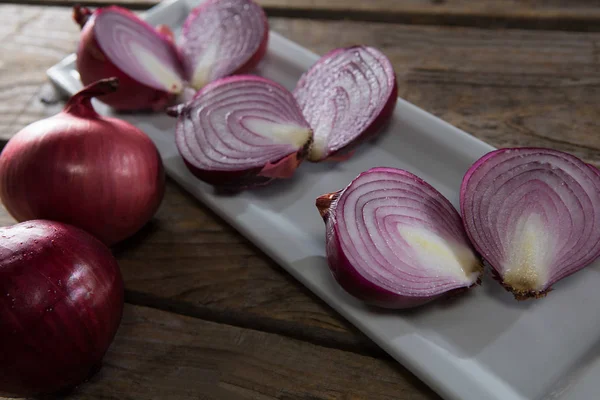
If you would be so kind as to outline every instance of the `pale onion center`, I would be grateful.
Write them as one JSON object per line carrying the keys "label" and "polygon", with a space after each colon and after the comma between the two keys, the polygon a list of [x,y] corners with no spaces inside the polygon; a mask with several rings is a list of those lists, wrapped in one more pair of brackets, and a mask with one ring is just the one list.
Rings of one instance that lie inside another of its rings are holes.
{"label": "pale onion center", "polygon": [[551,236],[547,234],[543,223],[540,216],[536,214],[532,214],[526,218],[522,218],[517,224],[516,232],[509,244],[506,263],[504,267],[504,282],[515,289],[525,291],[537,291],[543,289],[548,277],[549,263],[552,257],[552,251],[553,247]]}
{"label": "pale onion center", "polygon": [[285,124],[274,122],[261,118],[245,117],[243,123],[246,128],[254,133],[269,139],[278,144],[289,144],[299,148],[303,147],[308,141],[311,135],[311,130],[307,127],[303,127],[291,124]]}
{"label": "pale onion center", "polygon": [[202,88],[209,83],[212,69],[214,65],[218,60],[218,45],[215,43],[210,43],[205,49],[197,63],[195,67],[192,79],[192,86],[198,90]]}
{"label": "pale onion center", "polygon": [[163,86],[166,91],[177,94],[183,90],[183,83],[177,73],[169,68],[153,54],[145,48],[134,42],[131,45],[131,50],[144,68]]}
{"label": "pale onion center", "polygon": [[424,268],[431,272],[446,276],[451,276],[461,281],[471,282],[478,273],[480,269],[480,262],[471,250],[461,245],[447,241],[434,233],[425,229],[411,226],[399,226],[398,229],[402,237],[411,248],[419,264]]}

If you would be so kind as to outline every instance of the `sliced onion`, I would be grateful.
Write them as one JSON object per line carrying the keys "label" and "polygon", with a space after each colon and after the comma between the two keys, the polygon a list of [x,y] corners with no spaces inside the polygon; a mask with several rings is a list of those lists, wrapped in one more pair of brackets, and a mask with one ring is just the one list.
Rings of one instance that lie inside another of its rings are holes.
{"label": "sliced onion", "polygon": [[255,67],[265,54],[267,47],[269,31],[268,21],[262,8],[251,0],[208,0],[195,8],[185,21],[182,32],[182,39],[181,46],[187,79],[194,88],[199,89],[214,80],[234,74],[241,74],[249,72]]}
{"label": "sliced onion", "polygon": [[319,161],[329,158],[348,156],[357,144],[377,134],[389,120],[394,110],[397,99],[397,86],[394,70],[388,58],[375,48],[363,46],[356,46],[334,50],[324,56],[307,72],[302,76],[295,89],[294,94],[306,119],[314,130],[314,142],[309,157],[310,161]]}
{"label": "sliced onion", "polygon": [[349,293],[369,304],[387,308],[406,308],[425,304],[445,294],[471,287],[479,281],[482,269],[480,261],[470,244],[464,230],[460,216],[448,200],[436,190],[418,177],[406,171],[392,168],[373,168],[359,175],[345,189],[318,197],[316,204],[326,224],[326,244],[328,263],[335,279]]}
{"label": "sliced onion", "polygon": [[556,150],[537,148],[500,149],[489,153],[476,162],[468,171],[463,180],[461,190],[461,209],[466,230],[475,247],[489,264],[506,289],[512,292],[517,299],[544,296],[554,283],[583,268],[600,256],[600,174],[582,161],[571,155]]}
{"label": "sliced onion", "polygon": [[176,130],[176,143],[179,151],[190,170],[200,179],[215,186],[230,187],[244,187],[265,183],[275,178],[289,178],[303,159],[312,140],[312,131],[302,115],[291,93],[279,84],[261,77],[243,75],[219,79],[200,90],[191,101],[170,111],[170,115],[178,115]]}
{"label": "sliced onion", "polygon": [[179,53],[173,42],[172,32],[164,25],[158,31],[128,10],[117,6],[104,7],[92,12],[85,8],[74,6],[74,18],[82,27],[81,38],[77,54],[77,67],[82,83],[88,85],[98,80],[113,77],[119,78],[120,85],[117,93],[102,97],[102,101],[119,110],[162,109],[174,95],[179,93],[184,89],[183,70]]}

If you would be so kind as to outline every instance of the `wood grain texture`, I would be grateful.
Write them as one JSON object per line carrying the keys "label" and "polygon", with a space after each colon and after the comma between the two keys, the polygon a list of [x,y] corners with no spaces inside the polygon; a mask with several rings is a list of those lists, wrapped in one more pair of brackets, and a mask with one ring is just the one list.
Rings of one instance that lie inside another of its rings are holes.
{"label": "wood grain texture", "polygon": [[115,249],[126,284],[126,300],[131,303],[154,307],[219,322],[277,333],[327,346],[371,354],[383,355],[382,351],[367,338],[308,290],[195,199],[169,179],[164,200],[153,221],[137,235]]}
{"label": "wood grain texture", "polygon": [[[334,47],[360,43],[378,46],[391,58],[397,73],[401,96],[497,147],[520,145],[550,147],[571,152],[600,167],[600,101],[600,34],[526,31],[493,31],[468,28],[426,27],[341,21],[330,22],[271,18],[273,29],[321,54]],[[128,301],[222,322],[275,332],[330,346],[366,353],[375,351],[372,343],[343,321],[340,317],[199,203],[170,182],[166,198],[153,223],[133,239],[117,250],[127,284]],[[1,6],[4,33],[26,46],[3,43],[11,52],[0,52],[3,84],[0,88],[1,127],[4,137],[10,137],[19,127],[57,109],[43,107],[37,98],[40,84],[45,81],[44,70],[75,46],[77,31],[70,20],[70,10],[63,8]],[[24,88],[31,88],[28,97],[13,97]],[[5,79],[5,70],[13,78]],[[54,37],[52,44],[44,37]]]}
{"label": "wood grain texture", "polygon": [[547,32],[516,30],[497,31],[468,28],[424,27],[339,21],[309,21],[297,19],[275,19],[270,23],[273,29],[320,54],[334,47],[359,43],[377,46],[391,59],[398,77],[399,96],[415,104],[496,147],[521,146],[544,146],[570,152],[600,167],[600,41],[600,33]]}
{"label": "wood grain texture", "polygon": [[105,358],[101,371],[67,396],[60,396],[56,399],[81,400],[193,400],[241,400],[300,399],[431,400],[440,398],[397,363],[326,348],[272,334],[203,321],[143,307],[127,305],[119,331]]}
{"label": "wood grain texture", "polygon": [[[505,27],[512,28],[570,30],[581,31],[600,31],[600,0],[410,0],[256,0],[273,17],[301,17],[308,18],[380,21],[415,24],[472,26],[487,28]],[[64,5],[80,3],[96,6],[111,4],[121,4],[131,8],[145,9],[158,3],[158,0],[26,0],[29,4]]]}
{"label": "wood grain texture", "polygon": [[74,51],[78,35],[78,28],[70,19],[70,13],[67,8],[44,7],[32,7],[13,5],[0,5],[0,139],[6,140],[11,137],[21,128],[35,120],[54,114],[60,110],[60,105],[49,107],[39,100],[44,93],[43,86],[48,82],[45,73],[46,69],[58,62],[66,55]]}

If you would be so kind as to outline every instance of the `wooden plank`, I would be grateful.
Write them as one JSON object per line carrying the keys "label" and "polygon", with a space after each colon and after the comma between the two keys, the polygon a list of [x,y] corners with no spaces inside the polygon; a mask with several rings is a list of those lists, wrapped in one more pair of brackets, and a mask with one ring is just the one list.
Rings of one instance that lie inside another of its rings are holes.
{"label": "wooden plank", "polygon": [[[169,180],[165,199],[153,223],[138,235],[116,250],[126,283],[128,301],[237,325],[267,330],[331,346],[382,355],[381,350],[226,224]],[[0,55],[0,137],[6,140],[28,123],[60,111],[61,103],[49,107],[40,102],[41,86],[46,81],[45,70],[74,49],[78,29],[70,20],[70,11],[65,8],[14,6],[0,6]],[[3,212],[0,216],[0,223],[9,224],[15,222]]]}
{"label": "wooden plank", "polygon": [[164,200],[152,223],[136,236],[115,250],[126,284],[126,300],[131,303],[145,305],[219,322],[277,333],[333,347],[364,353],[383,355],[383,351],[308,290],[195,199],[169,179]]}
{"label": "wooden plank", "polygon": [[[358,43],[378,46],[390,57],[397,71],[401,96],[495,146],[529,145],[551,147],[571,152],[600,167],[600,122],[597,117],[600,113],[600,34],[524,31],[495,31],[466,28],[419,27],[402,25],[272,18],[271,23],[273,29],[321,54],[334,47]],[[277,332],[315,342],[370,353],[373,344],[345,323],[331,310],[198,203],[170,183],[167,196],[153,224],[134,239],[119,249],[118,255],[127,283],[129,301],[223,322]],[[17,128],[49,111],[34,98],[15,98],[14,94],[29,86],[33,97],[44,78],[44,69],[74,46],[76,34],[67,9],[18,6],[2,6],[0,10],[0,32],[11,37],[0,42],[0,111],[0,132],[9,137]],[[46,48],[57,49],[48,56]]]}
{"label": "wooden plank", "polygon": [[218,324],[147,308],[127,305],[119,331],[104,360],[102,370],[89,381],[81,385],[70,394],[58,398],[70,400],[124,400],[167,399],[172,400],[307,399],[432,400],[440,398],[405,369],[391,360],[382,360],[318,346],[267,333]]}
{"label": "wooden plank", "polygon": [[[466,0],[371,0],[367,1],[359,0],[256,0],[273,17],[300,17],[309,18],[381,21],[416,24],[474,26],[486,28],[499,27],[585,31],[600,31],[600,0],[482,0],[478,1]],[[60,5],[69,5],[81,3],[93,6],[100,6],[110,4],[119,4],[132,8],[144,9],[157,4],[158,0],[37,0],[25,0],[31,4]]]}
{"label": "wooden plank", "polygon": [[595,165],[600,166],[600,58],[600,33],[547,32],[514,30],[497,31],[468,28],[427,27],[338,21],[309,21],[297,19],[272,19],[271,28],[321,55],[332,48],[360,43],[378,46],[391,60],[398,76],[399,96],[496,147],[521,146],[543,146],[570,152]]}

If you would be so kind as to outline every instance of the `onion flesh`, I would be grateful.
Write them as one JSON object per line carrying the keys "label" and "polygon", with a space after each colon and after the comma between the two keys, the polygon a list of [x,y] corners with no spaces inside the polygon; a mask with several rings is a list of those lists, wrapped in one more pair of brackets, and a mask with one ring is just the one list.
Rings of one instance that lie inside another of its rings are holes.
{"label": "onion flesh", "polygon": [[217,187],[242,188],[266,183],[276,178],[290,178],[303,159],[311,142],[312,132],[302,115],[291,93],[279,84],[261,77],[242,75],[220,79],[204,87],[191,101],[170,110],[170,114],[178,117],[176,129],[176,145],[188,168],[200,179]]}
{"label": "onion flesh", "polygon": [[8,212],[19,222],[34,219],[47,219],[67,223],[86,230],[108,245],[114,244],[132,235],[151,219],[161,203],[165,188],[165,174],[161,158],[155,145],[144,132],[123,120],[101,116],[94,111],[90,100],[97,96],[101,98],[117,89],[117,79],[107,79],[95,83],[84,88],[70,99],[61,113],[28,125],[10,139],[0,155],[0,198]]}
{"label": "onion flesh", "polygon": [[361,142],[377,135],[389,120],[394,110],[397,99],[397,83],[392,65],[386,56],[373,47],[360,46],[332,50],[314,64],[300,79],[294,91],[294,95],[298,101],[304,115],[314,131],[314,142],[309,155],[309,161],[321,161],[327,159],[343,159],[351,155],[351,151]]}
{"label": "onion flesh", "polygon": [[98,80],[117,76],[120,82],[119,90],[115,93],[103,97],[102,101],[115,109],[125,111],[149,109],[156,110],[164,108],[175,95],[180,93],[184,90],[183,71],[179,52],[173,41],[172,33],[165,25],[156,30],[129,10],[116,6],[100,8],[93,12],[79,6],[74,7],[74,19],[83,27],[77,53],[77,70],[84,85],[88,85]]}
{"label": "onion flesh", "polygon": [[76,386],[96,371],[120,324],[123,308],[123,283],[117,263],[107,247],[87,233],[74,227],[51,221],[33,220],[0,229],[0,330],[0,396],[27,396],[52,393]]}
{"label": "onion flesh", "polygon": [[329,267],[335,279],[347,292],[366,303],[386,308],[407,308],[422,305],[446,294],[466,289],[478,283],[482,270],[479,258],[470,244],[464,230],[460,216],[448,200],[435,189],[415,175],[403,170],[379,167],[363,172],[341,191],[324,195],[317,199],[316,204],[326,224],[326,248]]}
{"label": "onion flesh", "polygon": [[251,0],[208,0],[195,8],[187,18],[182,29],[182,39],[180,47],[183,57],[186,76],[192,87],[200,89],[210,82],[230,75],[248,73],[256,66],[266,53],[269,33],[268,21],[264,12],[260,6]]}
{"label": "onion flesh", "polygon": [[540,148],[507,148],[488,153],[480,159],[467,171],[461,186],[461,209],[466,230],[473,244],[490,266],[505,288],[521,299],[545,296],[555,282],[584,268],[600,256],[600,173],[574,156],[555,150]]}

